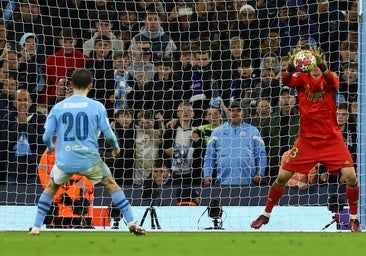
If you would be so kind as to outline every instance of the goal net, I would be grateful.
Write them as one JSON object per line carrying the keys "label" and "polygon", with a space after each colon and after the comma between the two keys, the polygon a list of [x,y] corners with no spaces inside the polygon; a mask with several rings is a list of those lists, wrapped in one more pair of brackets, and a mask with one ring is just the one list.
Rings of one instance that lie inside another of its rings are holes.
{"label": "goal net", "polygon": [[[153,0],[119,1],[70,0],[60,1],[31,0],[1,1],[0,43],[0,230],[26,230],[33,225],[38,199],[50,179],[51,170],[55,162],[55,155],[45,153],[46,147],[42,139],[46,119],[53,107],[73,94],[71,76],[76,69],[85,68],[93,74],[93,85],[87,96],[100,102],[105,106],[108,119],[118,139],[121,152],[118,157],[112,157],[112,148],[101,133],[98,140],[99,152],[131,204],[136,221],[148,230],[159,229],[166,231],[195,231],[209,229],[222,229],[230,231],[249,231],[251,222],[263,212],[270,186],[277,177],[282,155],[291,150],[299,131],[298,91],[283,86],[281,76],[286,70],[289,60],[288,54],[294,48],[308,49],[318,45],[324,52],[329,68],[339,76],[341,86],[334,93],[338,113],[337,120],[354,161],[361,189],[359,213],[363,227],[365,222],[365,175],[364,168],[363,89],[357,85],[364,80],[364,50],[361,2],[340,0],[236,1],[192,0],[176,1]],[[274,210],[269,224],[262,228],[268,231],[299,231],[348,230],[348,207],[344,177],[329,174],[326,167],[319,163],[310,170],[308,175],[295,174],[288,183],[283,196]],[[110,196],[102,186],[93,184],[84,177],[77,175],[61,186],[45,219],[44,228],[127,230],[121,213],[112,203]],[[75,124],[63,121],[69,125],[63,140],[83,140],[87,132],[75,123],[83,121],[82,117],[74,120]],[[67,151],[81,150],[76,147],[64,147]]]}

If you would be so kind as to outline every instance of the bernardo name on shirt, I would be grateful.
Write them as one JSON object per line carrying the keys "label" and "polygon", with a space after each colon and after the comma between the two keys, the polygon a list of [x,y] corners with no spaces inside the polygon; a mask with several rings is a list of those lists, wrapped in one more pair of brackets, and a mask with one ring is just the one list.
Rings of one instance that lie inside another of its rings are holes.
{"label": "bernardo name on shirt", "polygon": [[85,108],[89,105],[88,104],[87,102],[66,102],[68,103],[64,103],[63,106],[64,109],[70,109],[81,108]]}

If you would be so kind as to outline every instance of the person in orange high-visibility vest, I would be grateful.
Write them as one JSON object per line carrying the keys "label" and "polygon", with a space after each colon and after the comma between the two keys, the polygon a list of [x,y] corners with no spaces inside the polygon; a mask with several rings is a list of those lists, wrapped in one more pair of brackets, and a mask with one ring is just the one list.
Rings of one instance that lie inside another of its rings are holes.
{"label": "person in orange high-visibility vest", "polygon": [[[53,204],[45,219],[44,223],[47,228],[93,228],[92,223],[93,210],[94,192],[94,186],[86,177],[76,174],[74,174],[67,183],[64,183],[57,192],[54,198]],[[44,151],[41,157],[37,170],[40,182],[44,189],[46,187],[51,177],[51,173],[55,160],[55,151],[49,152]]]}

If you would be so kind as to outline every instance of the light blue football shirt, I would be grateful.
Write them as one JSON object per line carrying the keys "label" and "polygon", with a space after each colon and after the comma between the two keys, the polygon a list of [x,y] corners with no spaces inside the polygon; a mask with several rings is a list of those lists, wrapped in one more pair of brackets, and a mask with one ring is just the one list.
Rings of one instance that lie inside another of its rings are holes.
{"label": "light blue football shirt", "polygon": [[100,132],[103,132],[106,138],[110,143],[114,149],[118,149],[118,144],[117,139],[110,126],[106,113],[106,109],[101,103],[79,94],[75,94],[52,107],[45,124],[45,131],[43,139],[48,148],[53,148],[52,138],[55,133],[57,137],[56,156],[56,165],[62,170],[66,172],[78,172],[88,169],[101,161],[98,143],[98,136]]}

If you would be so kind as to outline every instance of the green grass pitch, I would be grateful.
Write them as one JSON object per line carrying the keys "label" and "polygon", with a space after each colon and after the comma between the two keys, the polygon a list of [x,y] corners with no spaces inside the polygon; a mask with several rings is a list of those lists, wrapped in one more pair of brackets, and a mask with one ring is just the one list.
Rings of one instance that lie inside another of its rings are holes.
{"label": "green grass pitch", "polygon": [[334,232],[321,232],[317,233],[305,232],[217,232],[150,232],[145,236],[134,236],[127,232],[59,232],[47,231],[36,237],[31,237],[25,232],[0,232],[1,255],[14,255],[39,256],[46,255],[50,256],[95,255],[114,255],[175,256],[179,255],[190,256],[196,255],[203,256],[213,256],[222,255],[227,256],[256,255],[284,256],[291,255],[303,256],[318,255],[365,255],[365,248],[366,237],[365,233]]}

